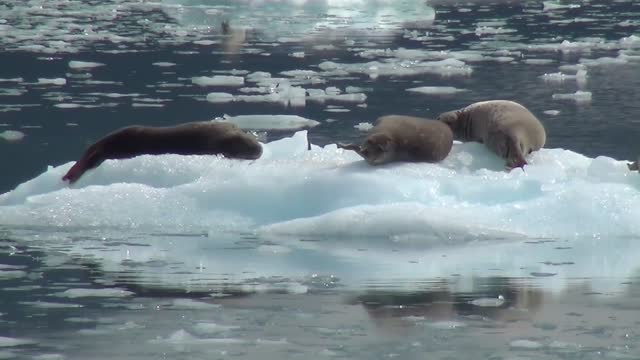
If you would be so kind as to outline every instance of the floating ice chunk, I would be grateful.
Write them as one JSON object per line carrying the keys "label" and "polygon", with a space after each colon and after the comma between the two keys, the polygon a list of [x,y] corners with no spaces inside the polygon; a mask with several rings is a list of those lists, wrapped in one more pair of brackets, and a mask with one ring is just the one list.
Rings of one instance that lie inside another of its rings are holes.
{"label": "floating ice chunk", "polygon": [[498,307],[502,306],[505,302],[504,296],[500,295],[496,298],[483,298],[475,299],[469,302],[471,304],[480,307]]}
{"label": "floating ice chunk", "polygon": [[564,9],[569,9],[578,8],[582,5],[578,4],[565,4],[561,3],[558,1],[543,1],[543,11],[550,11]]}
{"label": "floating ice chunk", "polygon": [[630,36],[621,38],[619,41],[621,46],[624,48],[640,48],[640,36],[632,35]]}
{"label": "floating ice chunk", "polygon": [[565,74],[561,72],[553,73],[546,73],[540,76],[544,81],[551,82],[559,82],[557,83],[563,82],[567,80],[575,80],[580,83],[584,83],[587,78],[587,71],[581,68],[575,75]]}
{"label": "floating ice chunk", "polygon": [[48,353],[50,354],[45,354],[37,355],[32,357],[33,360],[65,360],[65,356],[61,354],[53,353]]}
{"label": "floating ice chunk", "polygon": [[234,101],[234,97],[232,94],[223,92],[215,92],[207,94],[206,99],[208,101],[214,103],[223,103],[230,102]]}
{"label": "floating ice chunk", "polygon": [[7,130],[0,132],[0,138],[6,140],[6,141],[15,142],[22,140],[25,136],[24,132],[13,130]]}
{"label": "floating ice chunk", "polygon": [[299,51],[301,52],[294,52],[290,54],[291,57],[298,58],[304,58],[305,56],[305,52],[303,51]]}
{"label": "floating ice chunk", "polygon": [[247,75],[246,78],[247,81],[256,82],[265,79],[271,78],[273,76],[269,73],[267,72],[257,71],[259,72],[254,72]]}
{"label": "floating ice chunk", "polygon": [[216,75],[212,77],[202,76],[192,78],[192,83],[201,86],[240,86],[244,85],[244,77],[220,75]]}
{"label": "floating ice chunk", "polygon": [[152,65],[160,67],[171,67],[176,66],[176,63],[170,62],[156,62],[152,63]]}
{"label": "floating ice chunk", "polygon": [[555,62],[555,60],[549,59],[525,59],[523,62],[527,64],[536,65],[542,65],[549,64]]}
{"label": "floating ice chunk", "polygon": [[518,340],[515,340],[509,343],[509,346],[514,349],[529,350],[537,350],[543,347],[543,344],[539,342],[530,340],[522,339]]}
{"label": "floating ice chunk", "polygon": [[554,94],[553,93],[552,98],[556,100],[573,100],[579,103],[587,103],[591,101],[592,97],[592,93],[588,91],[583,91],[579,90],[574,93],[558,94]]}
{"label": "floating ice chunk", "polygon": [[54,85],[64,85],[68,82],[67,81],[65,78],[54,78],[50,79],[46,78],[38,78],[38,84],[47,85],[49,84]]}
{"label": "floating ice chunk", "polygon": [[10,347],[34,344],[37,342],[35,341],[30,339],[22,338],[15,338],[0,336],[0,347]]}
{"label": "floating ice chunk", "polygon": [[76,288],[72,289],[68,289],[55,295],[62,297],[74,298],[87,297],[126,297],[134,294],[135,293],[126,290],[114,288],[88,289],[90,288]]}
{"label": "floating ice chunk", "polygon": [[455,93],[467,91],[466,89],[460,89],[455,87],[447,86],[421,86],[423,87],[407,88],[406,91],[419,93],[424,94],[433,95],[438,94],[442,95],[447,94],[455,94]]}
{"label": "floating ice chunk", "polygon": [[374,127],[371,123],[365,122],[361,122],[353,127],[356,128],[356,129],[364,132],[368,131]]}
{"label": "floating ice chunk", "polygon": [[221,119],[215,119],[218,121],[226,121],[235,124],[242,129],[261,130],[294,130],[314,127],[320,124],[318,121],[308,119],[295,115],[246,115],[230,116],[226,115]]}
{"label": "floating ice chunk", "polygon": [[621,57],[600,57],[602,58],[594,59],[580,59],[579,62],[584,65],[587,66],[599,66],[616,65],[620,65],[625,64],[629,61]]}
{"label": "floating ice chunk", "polygon": [[68,66],[72,69],[77,69],[81,70],[90,69],[97,67],[103,66],[105,65],[104,63],[94,62],[79,61],[71,60],[73,61],[69,61]]}
{"label": "floating ice chunk", "polygon": [[543,111],[543,113],[551,116],[556,116],[561,113],[560,112],[559,110],[545,110],[547,111]]}

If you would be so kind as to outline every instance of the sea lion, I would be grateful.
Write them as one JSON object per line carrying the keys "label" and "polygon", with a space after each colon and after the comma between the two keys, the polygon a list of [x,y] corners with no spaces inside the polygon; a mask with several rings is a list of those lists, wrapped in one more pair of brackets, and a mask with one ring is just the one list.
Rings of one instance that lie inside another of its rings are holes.
{"label": "sea lion", "polygon": [[432,163],[441,161],[448,155],[452,147],[453,137],[451,129],[442,122],[417,117],[397,115],[389,115],[378,118],[376,126],[371,129],[365,142],[360,145],[339,143],[338,147],[354,151],[364,158],[371,165],[380,165],[392,162],[428,162]]}
{"label": "sea lion", "polygon": [[131,126],[120,129],[105,136],[90,146],[79,161],[67,172],[62,179],[71,183],[76,181],[88,170],[99,166],[105,159],[126,159],[145,154],[155,155],[166,154],[193,155],[222,155],[228,158],[241,159],[258,159],[262,153],[262,147],[256,139],[233,124],[222,122],[204,121],[206,122],[193,122],[167,127]]}
{"label": "sea lion", "polygon": [[639,171],[640,173],[640,165],[639,167],[640,161],[640,155],[637,160],[630,163],[627,163],[628,169],[631,171]]}
{"label": "sea lion", "polygon": [[523,168],[527,163],[525,159],[526,155],[543,147],[546,140],[546,132],[540,121],[524,106],[515,102],[506,100],[492,100],[488,101],[477,102],[461,109],[442,113],[437,119],[449,125],[457,140],[466,141],[476,141],[484,144],[492,151],[506,160],[506,168],[511,169],[517,167]]}

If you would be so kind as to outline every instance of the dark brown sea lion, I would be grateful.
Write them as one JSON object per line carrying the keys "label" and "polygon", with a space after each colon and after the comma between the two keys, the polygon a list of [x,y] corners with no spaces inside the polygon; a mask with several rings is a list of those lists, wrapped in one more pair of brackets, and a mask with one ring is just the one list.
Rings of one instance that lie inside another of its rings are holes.
{"label": "dark brown sea lion", "polygon": [[376,127],[371,129],[366,140],[362,145],[348,144],[338,144],[338,147],[356,152],[361,156],[371,165],[379,165],[391,162],[438,162],[444,159],[449,153],[452,147],[453,135],[449,127],[441,122],[416,117],[397,115],[389,115],[378,118]]}
{"label": "dark brown sea lion", "polygon": [[166,154],[193,155],[222,155],[228,158],[241,159],[258,159],[262,153],[262,148],[259,142],[252,136],[230,123],[205,121],[207,122],[193,122],[167,127],[131,126],[120,129],[102,138],[88,148],[81,158],[66,174],[62,179],[71,183],[75,182],[88,170],[99,166],[105,159],[125,159],[145,154],[155,155]]}
{"label": "dark brown sea lion", "polygon": [[475,141],[483,143],[492,151],[505,159],[507,168],[524,167],[527,163],[525,159],[526,155],[543,147],[546,140],[546,133],[542,123],[527,108],[515,102],[506,100],[492,100],[474,103],[462,109],[443,113],[437,119],[445,123],[453,130],[456,140],[467,141]]}

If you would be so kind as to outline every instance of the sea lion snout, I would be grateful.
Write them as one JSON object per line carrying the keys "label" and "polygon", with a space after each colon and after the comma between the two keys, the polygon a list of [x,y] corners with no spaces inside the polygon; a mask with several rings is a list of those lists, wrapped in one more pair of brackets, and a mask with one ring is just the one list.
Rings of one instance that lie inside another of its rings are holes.
{"label": "sea lion snout", "polygon": [[370,165],[381,165],[391,161],[394,159],[394,148],[392,138],[386,134],[378,133],[379,134],[374,134],[368,138],[366,142],[362,145],[360,151],[362,155]]}

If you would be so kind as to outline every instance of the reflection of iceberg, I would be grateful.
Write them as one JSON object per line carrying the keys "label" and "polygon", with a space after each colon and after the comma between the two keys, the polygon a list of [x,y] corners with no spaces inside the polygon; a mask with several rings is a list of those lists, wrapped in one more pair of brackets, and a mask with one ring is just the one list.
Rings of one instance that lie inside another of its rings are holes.
{"label": "reflection of iceberg", "polygon": [[218,26],[223,22],[229,22],[232,28],[255,29],[269,38],[286,40],[290,35],[294,37],[314,35],[321,31],[331,30],[356,31],[360,30],[373,31],[384,31],[400,29],[405,26],[421,26],[432,23],[436,12],[423,1],[413,0],[399,0],[395,1],[383,0],[372,1],[352,0],[292,0],[284,1],[262,0],[233,0],[212,2],[204,0],[163,0],[167,11],[183,25],[201,25]]}

